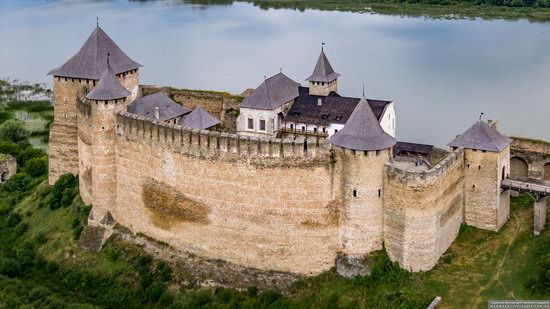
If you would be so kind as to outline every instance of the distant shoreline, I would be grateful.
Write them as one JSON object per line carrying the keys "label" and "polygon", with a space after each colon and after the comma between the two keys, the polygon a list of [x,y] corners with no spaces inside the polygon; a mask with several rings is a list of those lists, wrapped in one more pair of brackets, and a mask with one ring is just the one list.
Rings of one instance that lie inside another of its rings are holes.
{"label": "distant shoreline", "polygon": [[[431,19],[451,19],[516,20],[524,19],[533,22],[550,22],[550,8],[536,6],[532,4],[528,6],[520,6],[521,0],[516,1],[516,6],[499,5],[477,4],[472,1],[426,0],[418,0],[418,3],[405,2],[356,0],[334,0],[330,1],[316,0],[221,0],[183,0],[189,3],[208,5],[230,5],[236,2],[248,2],[262,9],[292,9],[302,11],[309,9],[328,11],[335,11],[367,13],[408,17],[425,17]],[[497,0],[480,0],[479,3],[484,3]],[[431,3],[420,3],[424,1]]]}

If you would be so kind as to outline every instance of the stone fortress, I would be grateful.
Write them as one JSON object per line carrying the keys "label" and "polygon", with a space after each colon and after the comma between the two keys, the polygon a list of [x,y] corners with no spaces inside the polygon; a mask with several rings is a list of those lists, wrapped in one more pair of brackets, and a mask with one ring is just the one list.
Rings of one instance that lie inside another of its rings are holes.
{"label": "stone fortress", "polygon": [[[190,254],[255,269],[313,275],[333,268],[337,256],[356,258],[384,248],[391,259],[410,271],[431,270],[457,236],[461,223],[497,232],[509,218],[510,190],[502,187],[502,181],[510,176],[510,139],[500,134],[494,124],[480,120],[449,143],[449,151],[426,145],[396,142],[394,102],[342,97],[337,92],[337,76],[323,50],[306,89],[281,73],[269,78],[244,98],[225,95],[216,97],[208,92],[181,91],[175,94],[169,89],[139,85],[139,64],[128,57],[98,25],[77,54],[53,71],[55,114],[50,133],[49,182],[53,184],[63,173],[79,174],[81,197],[93,207],[89,220],[90,224],[103,225],[114,222],[133,233],[142,234]],[[550,181],[550,163],[544,163],[540,177]],[[550,152],[540,159],[550,162]]]}

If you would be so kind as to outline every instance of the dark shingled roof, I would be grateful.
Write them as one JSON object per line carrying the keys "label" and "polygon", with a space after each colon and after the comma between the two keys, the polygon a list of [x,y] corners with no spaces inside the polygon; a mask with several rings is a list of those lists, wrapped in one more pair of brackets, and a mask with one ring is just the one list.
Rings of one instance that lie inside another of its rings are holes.
{"label": "dark shingled roof", "polygon": [[162,92],[158,92],[156,93],[141,97],[129,104],[127,111],[130,113],[137,114],[148,118],[155,119],[155,108],[158,107],[159,111],[159,121],[165,121],[191,112],[192,110],[175,102],[166,94]]}
{"label": "dark shingled roof", "polygon": [[396,144],[396,140],[382,129],[379,122],[364,96],[359,102],[352,114],[349,118],[343,129],[331,136],[330,141],[332,144],[343,148],[364,151],[380,150],[390,148]]}
{"label": "dark shingled roof", "polygon": [[[331,92],[326,96],[309,95],[309,88],[305,87],[299,87],[299,96],[295,101],[292,107],[285,118],[286,122],[296,122],[310,124],[323,125],[327,126],[332,123],[345,124],[353,112],[360,98],[342,97],[335,92]],[[391,101],[374,100],[368,99],[367,101],[375,114],[376,118],[380,119],[386,107]],[[320,97],[322,101],[322,106],[317,105]]]}
{"label": "dark shingled roof", "polygon": [[485,122],[481,120],[478,121],[462,134],[449,143],[448,146],[453,147],[463,147],[469,149],[484,150],[494,152],[499,152],[506,148],[512,141],[512,140],[504,136]]}
{"label": "dark shingled roof", "polygon": [[117,77],[116,77],[112,68],[107,60],[107,64],[102,75],[98,83],[86,96],[87,99],[94,100],[113,100],[120,99],[128,97],[131,93],[124,87],[121,84]]}
{"label": "dark shingled roof", "polygon": [[285,103],[293,100],[299,95],[298,88],[300,85],[282,73],[279,73],[267,79],[247,97],[243,101],[240,105],[241,108],[250,108],[257,109],[272,110],[279,107]]}
{"label": "dark shingled roof", "polygon": [[183,126],[195,128],[200,129],[207,129],[216,125],[220,123],[220,121],[211,115],[199,106],[197,106],[192,112],[187,115],[180,121],[180,125]]}
{"label": "dark shingled roof", "polygon": [[311,76],[306,79],[308,81],[325,82],[329,82],[339,77],[341,75],[334,71],[328,59],[325,54],[323,48],[319,57],[313,72]]}
{"label": "dark shingled roof", "polygon": [[397,142],[394,148],[394,153],[395,155],[399,155],[404,152],[409,153],[420,154],[425,155],[427,156],[431,154],[435,146],[431,145],[421,144],[406,142]]}
{"label": "dark shingled roof", "polygon": [[106,60],[108,52],[110,55],[111,63],[114,73],[118,74],[142,67],[142,65],[134,61],[126,55],[106,33],[99,27],[98,25],[78,52],[64,64],[60,67],[52,70],[47,74],[49,75],[97,80],[99,79],[101,74],[105,69],[107,65]]}

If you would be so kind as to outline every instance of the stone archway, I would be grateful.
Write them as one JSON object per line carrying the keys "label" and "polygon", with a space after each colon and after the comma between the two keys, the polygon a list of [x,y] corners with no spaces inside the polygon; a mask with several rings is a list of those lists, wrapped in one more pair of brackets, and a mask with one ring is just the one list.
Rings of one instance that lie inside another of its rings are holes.
{"label": "stone archway", "polygon": [[543,168],[543,179],[547,181],[550,181],[550,162],[549,162],[545,164]]}
{"label": "stone archway", "polygon": [[512,157],[510,160],[510,178],[512,179],[516,179],[527,178],[528,176],[528,164],[526,160],[522,158],[518,157]]}
{"label": "stone archway", "polygon": [[5,170],[1,172],[0,177],[0,183],[3,183],[7,181],[9,175],[9,171]]}

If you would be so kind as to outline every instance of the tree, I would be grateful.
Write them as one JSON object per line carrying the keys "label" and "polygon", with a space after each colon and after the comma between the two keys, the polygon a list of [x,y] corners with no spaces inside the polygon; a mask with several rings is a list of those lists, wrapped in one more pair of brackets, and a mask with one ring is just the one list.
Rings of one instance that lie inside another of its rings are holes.
{"label": "tree", "polygon": [[24,123],[18,120],[12,119],[6,121],[0,125],[0,140],[10,141],[19,145],[24,145],[28,144],[28,140],[30,133],[25,127]]}
{"label": "tree", "polygon": [[41,176],[46,175],[48,171],[48,160],[46,156],[42,156],[44,157],[39,157],[31,159],[26,162],[24,166],[24,171],[32,177],[37,178]]}

